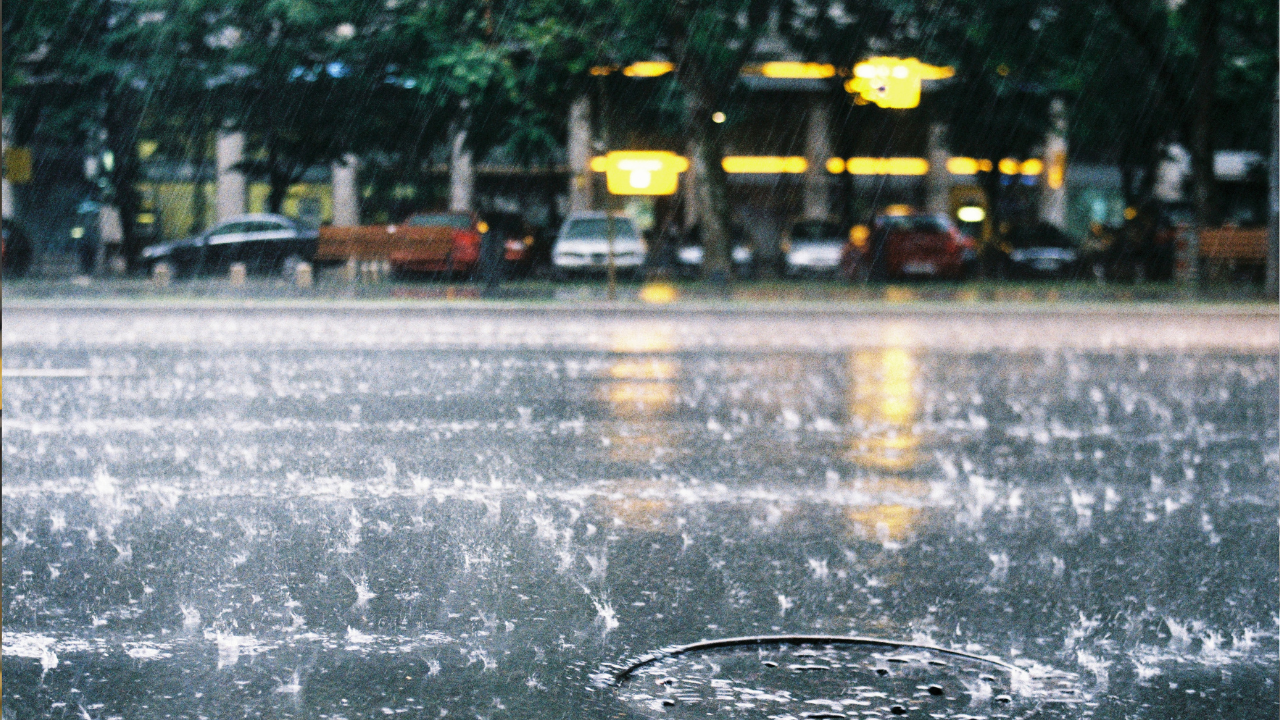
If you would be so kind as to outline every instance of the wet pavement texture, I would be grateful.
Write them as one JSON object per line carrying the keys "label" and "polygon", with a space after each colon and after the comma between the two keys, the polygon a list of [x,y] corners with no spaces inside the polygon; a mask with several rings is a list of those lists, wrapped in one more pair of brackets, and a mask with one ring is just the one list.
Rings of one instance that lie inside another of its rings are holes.
{"label": "wet pavement texture", "polygon": [[[3,322],[3,718],[688,718],[714,716],[767,719],[909,717],[1274,718],[1278,712],[1280,583],[1277,324],[1274,311],[840,314],[481,312],[205,308],[105,310],[5,306]],[[739,635],[789,638],[653,656],[670,646]],[[881,638],[901,645],[852,644],[795,635]]]}

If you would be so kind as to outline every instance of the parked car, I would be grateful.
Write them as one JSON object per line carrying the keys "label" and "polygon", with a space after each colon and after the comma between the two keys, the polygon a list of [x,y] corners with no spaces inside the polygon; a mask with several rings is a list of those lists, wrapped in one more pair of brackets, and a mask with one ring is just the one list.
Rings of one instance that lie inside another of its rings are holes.
{"label": "parked car", "polygon": [[143,250],[140,257],[150,270],[162,262],[168,263],[176,276],[223,272],[233,263],[244,263],[251,272],[280,272],[299,262],[312,260],[316,253],[318,232],[286,216],[259,213],[231,217],[194,236],[178,240],[153,244]]}
{"label": "parked car", "polygon": [[0,245],[0,255],[3,259],[3,272],[11,277],[21,277],[29,271],[33,258],[33,247],[30,239],[20,224],[10,219],[4,219],[0,224],[0,234],[2,238]]}
{"label": "parked car", "polygon": [[[847,262],[845,267],[851,267],[853,278],[875,280],[921,278],[963,279],[971,273],[977,261],[977,248],[973,240],[962,233],[946,215],[909,214],[905,215],[882,215],[875,219],[866,251],[854,262]],[[847,253],[860,252],[850,243],[846,248]]]}
{"label": "parked car", "polygon": [[[701,234],[701,224],[695,224],[681,239],[675,254],[677,269],[680,275],[696,277],[701,275],[705,252]],[[744,227],[732,222],[729,226],[730,255],[736,277],[749,277],[753,274],[754,254],[750,239],[746,235]]]}
{"label": "parked car", "polygon": [[409,228],[425,228],[446,232],[449,243],[447,252],[443,256],[427,244],[407,245],[391,253],[390,262],[393,268],[400,272],[440,272],[468,276],[474,271],[479,260],[482,235],[489,230],[489,225],[474,213],[468,212],[433,212],[410,215],[403,224]]}
{"label": "parked car", "polygon": [[1093,225],[1083,247],[1081,264],[1099,279],[1127,282],[1147,280],[1166,281],[1173,279],[1176,242],[1179,227],[1194,224],[1194,211],[1189,205],[1180,203],[1168,204],[1149,202],[1136,209],[1136,213],[1119,227],[1108,227],[1098,224]]}
{"label": "parked car", "polygon": [[807,219],[793,222],[784,234],[781,247],[784,254],[784,273],[790,276],[834,274],[838,268],[847,243],[847,234],[840,224],[830,220]]}
{"label": "parked car", "polygon": [[558,233],[552,253],[552,263],[557,272],[582,271],[599,271],[607,269],[609,253],[608,240],[609,229],[607,223],[612,223],[614,239],[613,248],[614,262],[616,269],[632,273],[638,272],[645,262],[647,251],[646,245],[630,218],[615,215],[610,219],[602,212],[586,212],[569,215]]}
{"label": "parked car", "polygon": [[1011,278],[1030,279],[1074,278],[1081,271],[1081,253],[1077,241],[1053,225],[1041,222],[1029,226],[1015,227],[1005,234],[994,250],[999,254],[1001,275]]}
{"label": "parked car", "polygon": [[485,213],[483,217],[489,228],[488,232],[495,234],[502,247],[503,275],[509,277],[522,277],[529,274],[535,262],[537,238],[539,234],[537,229],[520,215],[515,213],[493,212]]}

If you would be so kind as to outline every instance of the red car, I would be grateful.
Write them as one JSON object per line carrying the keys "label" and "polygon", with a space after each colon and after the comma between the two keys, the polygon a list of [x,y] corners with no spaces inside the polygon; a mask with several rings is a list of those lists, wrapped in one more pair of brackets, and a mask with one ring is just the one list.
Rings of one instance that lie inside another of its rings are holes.
{"label": "red car", "polygon": [[977,259],[976,243],[959,230],[950,219],[941,215],[912,214],[877,217],[865,250],[852,243],[846,246],[841,265],[849,279],[871,279],[876,280],[921,278],[962,279],[969,275]]}
{"label": "red car", "polygon": [[416,214],[407,218],[404,224],[407,228],[430,228],[447,234],[450,241],[448,254],[442,256],[432,247],[427,246],[401,248],[391,254],[390,261],[393,267],[414,272],[447,272],[468,275],[474,270],[479,259],[482,234],[488,231],[488,226],[473,213],[463,212],[437,212]]}

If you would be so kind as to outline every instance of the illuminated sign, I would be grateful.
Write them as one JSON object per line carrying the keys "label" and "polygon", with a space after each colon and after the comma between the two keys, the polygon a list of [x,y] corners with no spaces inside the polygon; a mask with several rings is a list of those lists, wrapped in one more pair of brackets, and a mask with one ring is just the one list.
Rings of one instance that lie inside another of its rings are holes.
{"label": "illuminated sign", "polygon": [[834,66],[829,64],[805,62],[780,62],[767,62],[755,68],[744,68],[744,75],[753,70],[766,77],[794,79],[823,79],[833,77],[836,73]]}
{"label": "illuminated sign", "polygon": [[591,160],[591,170],[606,173],[607,189],[613,195],[669,195],[675,193],[678,185],[678,174],[687,170],[689,166],[687,159],[667,151],[616,151]]}
{"label": "illuminated sign", "polygon": [[902,157],[881,158],[861,157],[847,159],[845,166],[848,173],[856,175],[924,175],[928,173],[929,163],[924,158]]}
{"label": "illuminated sign", "polygon": [[767,156],[726,156],[722,161],[722,166],[726,173],[757,173],[766,174],[789,173],[805,173],[808,168],[808,162],[804,157],[796,156],[785,157]]}
{"label": "illuminated sign", "polygon": [[845,89],[852,94],[859,95],[864,101],[874,103],[883,108],[910,109],[919,105],[922,80],[948,78],[954,76],[954,68],[928,65],[914,58],[873,57],[854,66],[853,77],[845,83]]}
{"label": "illuminated sign", "polygon": [[952,157],[947,160],[946,167],[951,174],[960,175],[971,175],[981,172],[990,172],[993,166],[990,160],[965,157]]}
{"label": "illuminated sign", "polygon": [[644,61],[633,63],[622,69],[624,75],[630,77],[657,77],[673,71],[674,67],[673,63],[662,61]]}

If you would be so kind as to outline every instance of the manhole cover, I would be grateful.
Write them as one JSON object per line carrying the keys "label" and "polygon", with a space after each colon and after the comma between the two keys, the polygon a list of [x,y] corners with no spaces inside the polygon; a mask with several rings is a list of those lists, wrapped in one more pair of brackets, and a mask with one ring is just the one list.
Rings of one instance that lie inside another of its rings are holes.
{"label": "manhole cover", "polygon": [[759,718],[763,720],[833,720],[898,717],[971,719],[1081,717],[1083,699],[1073,676],[1035,667],[1025,668],[994,659],[948,649],[869,638],[828,636],[768,636],[718,640],[665,649],[596,677],[613,687],[623,704],[639,716],[665,719],[703,717]]}

